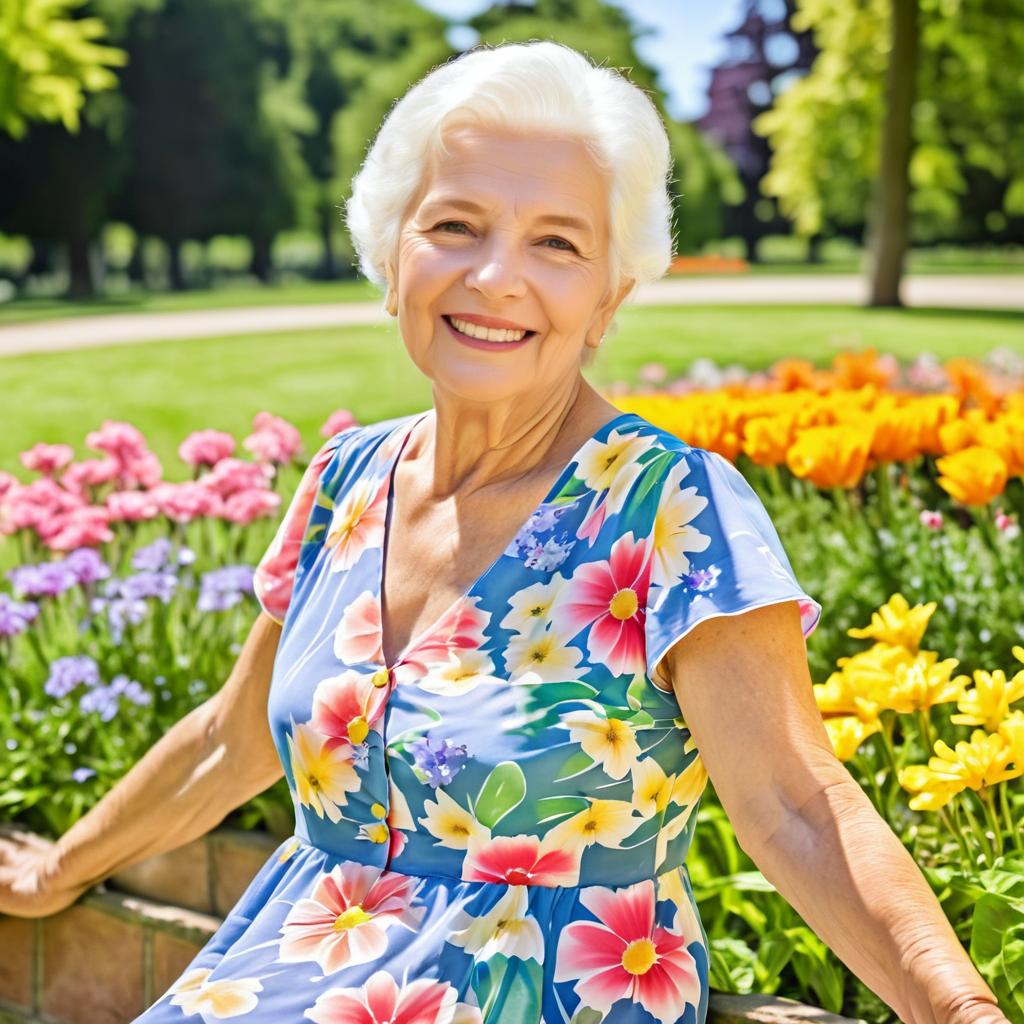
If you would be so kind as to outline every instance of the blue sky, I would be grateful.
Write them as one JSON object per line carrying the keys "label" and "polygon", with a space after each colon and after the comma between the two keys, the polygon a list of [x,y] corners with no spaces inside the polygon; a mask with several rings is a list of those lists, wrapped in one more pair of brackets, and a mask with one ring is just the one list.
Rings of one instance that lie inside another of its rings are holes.
{"label": "blue sky", "polygon": [[[668,112],[677,119],[688,120],[698,117],[706,111],[705,93],[711,68],[724,53],[723,33],[739,24],[744,6],[743,0],[610,0],[628,12],[638,26],[654,28],[655,32],[637,41],[641,58],[659,71],[661,82],[669,96]],[[469,17],[491,5],[489,0],[418,0],[422,5],[453,20]]]}

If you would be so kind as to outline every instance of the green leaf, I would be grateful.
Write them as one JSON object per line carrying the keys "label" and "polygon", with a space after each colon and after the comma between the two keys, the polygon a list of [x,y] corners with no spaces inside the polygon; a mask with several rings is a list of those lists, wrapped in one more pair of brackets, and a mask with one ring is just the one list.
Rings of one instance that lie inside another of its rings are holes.
{"label": "green leaf", "polygon": [[579,750],[572,754],[566,761],[553,781],[559,782],[583,773],[593,767],[595,762],[585,751]]}
{"label": "green leaf", "polygon": [[475,810],[477,819],[490,829],[521,802],[526,793],[526,779],[521,769],[515,762],[505,761],[496,765],[482,786],[476,801]]}

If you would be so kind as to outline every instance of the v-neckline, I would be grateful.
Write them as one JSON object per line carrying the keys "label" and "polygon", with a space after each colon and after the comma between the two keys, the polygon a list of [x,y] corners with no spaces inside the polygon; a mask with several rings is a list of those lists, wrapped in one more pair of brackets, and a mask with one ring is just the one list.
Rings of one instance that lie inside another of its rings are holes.
{"label": "v-neckline", "polygon": [[[383,534],[377,562],[377,589],[381,623],[380,665],[390,670],[403,663],[411,652],[437,628],[439,624],[472,595],[479,585],[491,575],[505,556],[506,549],[525,528],[536,513],[552,502],[560,495],[571,478],[580,456],[588,444],[595,440],[606,438],[614,428],[625,420],[638,418],[638,413],[624,412],[601,425],[582,442],[564,466],[546,495],[505,543],[500,552],[480,575],[431,623],[417,634],[411,637],[392,663],[388,664],[385,654],[384,605],[384,581],[386,572],[385,559],[390,532],[395,470],[414,427],[430,414],[428,410],[404,423],[404,434],[398,444],[391,444],[391,453],[386,461],[387,491],[385,502]],[[398,424],[395,434],[403,430],[403,424]],[[387,441],[393,441],[393,434],[388,436]]]}

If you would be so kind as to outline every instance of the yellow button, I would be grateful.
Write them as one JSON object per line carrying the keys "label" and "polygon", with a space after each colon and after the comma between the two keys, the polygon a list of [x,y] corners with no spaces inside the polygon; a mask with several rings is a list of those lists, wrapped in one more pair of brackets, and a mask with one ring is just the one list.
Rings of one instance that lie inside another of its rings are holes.
{"label": "yellow button", "polygon": [[373,685],[379,688],[388,685],[389,679],[389,673],[387,669],[380,669],[374,673],[371,680]]}
{"label": "yellow button", "polygon": [[371,813],[376,817],[382,819],[386,817],[387,812],[383,805],[378,802],[371,805]]}

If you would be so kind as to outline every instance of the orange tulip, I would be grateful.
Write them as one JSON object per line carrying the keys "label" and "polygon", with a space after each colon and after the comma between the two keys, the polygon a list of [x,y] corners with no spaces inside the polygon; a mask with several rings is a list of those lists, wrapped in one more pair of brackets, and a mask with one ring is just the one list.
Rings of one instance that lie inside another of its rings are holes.
{"label": "orange tulip", "polygon": [[785,463],[787,452],[793,440],[794,430],[794,417],[782,415],[775,416],[763,416],[748,420],[744,427],[742,446],[743,450],[755,464],[763,466],[773,466]]}
{"label": "orange tulip", "polygon": [[872,442],[871,431],[841,425],[809,428],[800,434],[787,453],[787,465],[796,476],[809,479],[817,486],[823,488],[840,487],[853,488],[859,483],[864,474]]}
{"label": "orange tulip", "polygon": [[1002,493],[1006,486],[1007,474],[1007,463],[997,451],[980,445],[974,445],[939,459],[936,463],[941,475],[938,480],[939,485],[958,501],[968,505],[985,505]]}

